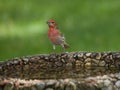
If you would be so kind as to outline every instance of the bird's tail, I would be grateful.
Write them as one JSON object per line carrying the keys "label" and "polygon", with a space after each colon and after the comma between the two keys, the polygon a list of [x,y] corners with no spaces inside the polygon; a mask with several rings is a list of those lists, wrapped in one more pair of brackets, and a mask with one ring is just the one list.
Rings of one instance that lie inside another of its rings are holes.
{"label": "bird's tail", "polygon": [[69,44],[68,45],[65,41],[64,45],[64,49],[66,49],[70,47]]}

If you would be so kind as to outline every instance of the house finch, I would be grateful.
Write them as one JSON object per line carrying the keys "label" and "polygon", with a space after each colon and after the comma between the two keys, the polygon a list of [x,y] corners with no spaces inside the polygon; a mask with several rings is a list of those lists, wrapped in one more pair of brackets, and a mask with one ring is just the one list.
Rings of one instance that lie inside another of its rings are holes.
{"label": "house finch", "polygon": [[48,20],[47,23],[49,27],[48,33],[48,37],[53,44],[53,48],[55,51],[55,46],[57,45],[61,45],[63,49],[65,49],[69,47],[69,46],[66,42],[64,37],[59,30],[57,25],[55,21],[53,20]]}

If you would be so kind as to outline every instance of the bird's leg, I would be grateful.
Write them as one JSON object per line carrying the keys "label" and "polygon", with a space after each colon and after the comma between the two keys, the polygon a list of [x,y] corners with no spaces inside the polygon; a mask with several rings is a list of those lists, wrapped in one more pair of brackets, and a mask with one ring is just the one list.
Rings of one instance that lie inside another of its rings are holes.
{"label": "bird's leg", "polygon": [[56,48],[54,44],[53,47],[54,51]]}
{"label": "bird's leg", "polygon": [[57,56],[56,51],[55,52],[56,46],[54,44],[53,47],[54,53],[52,53],[56,56]]}

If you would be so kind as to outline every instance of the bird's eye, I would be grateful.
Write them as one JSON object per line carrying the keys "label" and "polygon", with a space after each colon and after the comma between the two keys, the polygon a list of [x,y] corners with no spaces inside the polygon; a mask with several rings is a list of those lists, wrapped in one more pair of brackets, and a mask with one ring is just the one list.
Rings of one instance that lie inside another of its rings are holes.
{"label": "bird's eye", "polygon": [[50,22],[54,24],[56,22]]}

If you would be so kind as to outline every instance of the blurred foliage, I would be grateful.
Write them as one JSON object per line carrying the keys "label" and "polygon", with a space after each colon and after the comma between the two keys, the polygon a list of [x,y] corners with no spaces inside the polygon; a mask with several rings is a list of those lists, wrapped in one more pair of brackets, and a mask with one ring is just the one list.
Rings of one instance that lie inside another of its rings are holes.
{"label": "blurred foliage", "polygon": [[69,51],[119,51],[120,47],[120,41],[119,43],[120,34],[119,36],[120,30],[120,0],[67,0],[16,0],[0,0],[0,60],[16,57],[28,55],[44,53],[63,52],[63,50],[58,46],[56,51],[53,51],[52,46],[52,45],[48,39],[47,34],[48,27],[46,23],[47,20],[51,19],[51,18],[56,20],[58,24],[60,29],[64,34],[68,43],[70,44],[70,49],[66,50]]}

